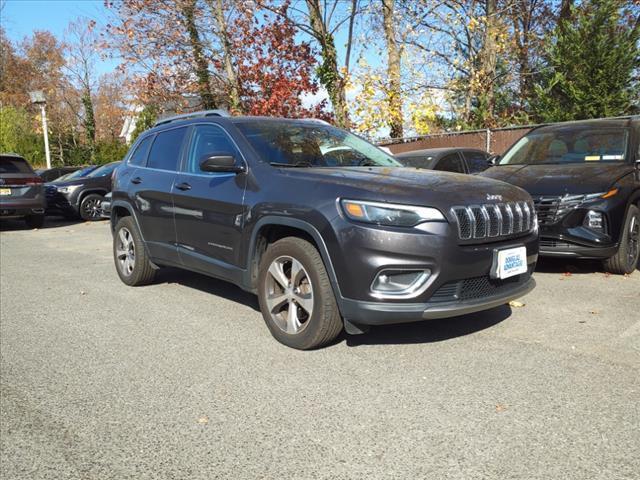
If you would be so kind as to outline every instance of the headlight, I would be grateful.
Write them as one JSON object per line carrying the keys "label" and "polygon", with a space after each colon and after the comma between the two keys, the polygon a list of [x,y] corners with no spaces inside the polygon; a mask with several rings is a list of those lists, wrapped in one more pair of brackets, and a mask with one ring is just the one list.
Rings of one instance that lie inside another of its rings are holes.
{"label": "headlight", "polygon": [[344,214],[350,219],[356,221],[389,226],[411,227],[424,222],[433,221],[445,221],[445,218],[441,212],[435,208],[373,202],[350,200],[344,199],[340,201]]}
{"label": "headlight", "polygon": [[77,189],[83,185],[70,185],[72,186],[57,187],[57,191],[64,194],[70,194],[74,192]]}

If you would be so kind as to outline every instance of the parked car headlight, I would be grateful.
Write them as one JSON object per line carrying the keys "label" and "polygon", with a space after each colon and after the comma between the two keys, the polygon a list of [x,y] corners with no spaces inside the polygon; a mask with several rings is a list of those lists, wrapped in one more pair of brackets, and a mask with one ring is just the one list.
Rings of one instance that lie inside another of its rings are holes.
{"label": "parked car headlight", "polygon": [[72,193],[80,187],[83,185],[71,185],[69,186],[57,187],[57,191],[64,194],[70,194]]}
{"label": "parked car headlight", "polygon": [[441,212],[435,208],[406,205],[373,202],[344,199],[340,201],[344,214],[350,219],[356,221],[380,225],[390,226],[411,227],[424,222],[433,221],[445,221],[445,218]]}

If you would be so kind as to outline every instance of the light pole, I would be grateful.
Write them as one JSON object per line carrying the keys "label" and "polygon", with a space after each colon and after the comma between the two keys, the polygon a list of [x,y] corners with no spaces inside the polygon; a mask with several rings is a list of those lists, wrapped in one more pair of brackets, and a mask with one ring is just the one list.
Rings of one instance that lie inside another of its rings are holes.
{"label": "light pole", "polygon": [[33,91],[29,92],[30,98],[32,103],[36,105],[40,106],[42,119],[45,148],[47,168],[48,169],[52,168],[51,167],[50,153],[49,146],[47,125],[46,114],[46,100],[43,91]]}

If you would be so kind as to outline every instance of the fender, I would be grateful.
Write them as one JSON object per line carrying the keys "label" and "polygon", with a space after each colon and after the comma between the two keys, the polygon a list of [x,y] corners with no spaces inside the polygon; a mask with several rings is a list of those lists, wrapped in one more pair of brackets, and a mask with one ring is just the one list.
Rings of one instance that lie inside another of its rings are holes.
{"label": "fender", "polygon": [[145,239],[141,228],[134,208],[127,202],[123,200],[112,200],[111,205],[111,210],[110,223],[112,235],[115,233],[115,220],[114,211],[115,207],[120,207],[125,208],[134,219],[137,228],[144,245],[147,256],[149,253]]}
{"label": "fender", "polygon": [[80,206],[82,201],[86,195],[95,193],[100,194],[104,196],[108,191],[107,189],[98,187],[96,188],[89,188],[80,192],[77,198],[75,205],[78,209]]}
{"label": "fender", "polygon": [[329,277],[339,308],[341,307],[341,301],[342,297],[336,275],[329,252],[323,238],[317,229],[311,224],[305,221],[298,219],[274,215],[269,215],[261,218],[254,226],[251,236],[247,258],[247,267],[244,273],[245,278],[243,283],[250,288],[251,284],[251,262],[255,251],[258,233],[262,227],[269,225],[280,225],[299,229],[310,235],[313,239],[318,247],[321,256]]}

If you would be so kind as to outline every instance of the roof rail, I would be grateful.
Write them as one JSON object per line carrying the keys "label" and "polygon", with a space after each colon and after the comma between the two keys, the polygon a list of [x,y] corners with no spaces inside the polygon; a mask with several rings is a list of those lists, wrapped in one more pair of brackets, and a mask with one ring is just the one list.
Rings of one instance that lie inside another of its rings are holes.
{"label": "roof rail", "polygon": [[230,115],[226,110],[218,109],[216,110],[207,110],[177,115],[165,118],[158,121],[154,124],[154,127],[178,121],[192,118],[211,117],[229,117]]}

